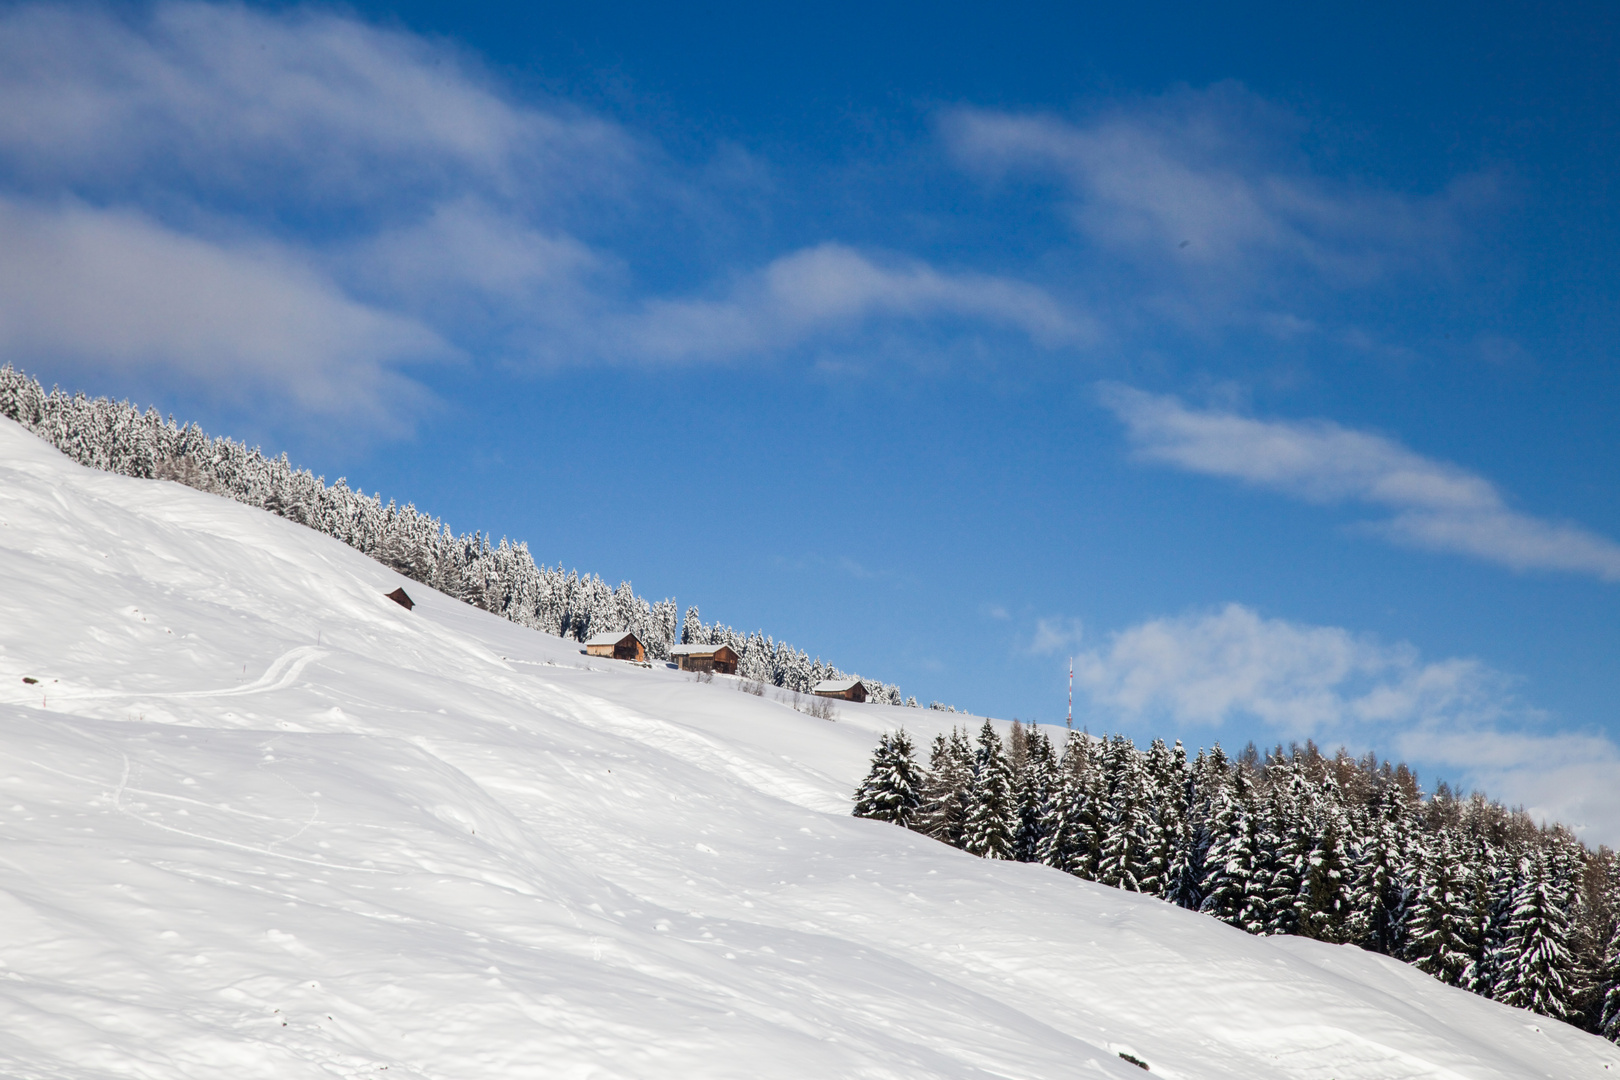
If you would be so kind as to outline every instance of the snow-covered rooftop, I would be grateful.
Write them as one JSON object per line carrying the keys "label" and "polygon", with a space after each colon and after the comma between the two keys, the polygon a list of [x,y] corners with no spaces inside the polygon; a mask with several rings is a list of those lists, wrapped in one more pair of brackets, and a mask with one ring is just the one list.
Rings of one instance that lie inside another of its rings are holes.
{"label": "snow-covered rooftop", "polygon": [[635,636],[632,632],[626,631],[605,632],[592,635],[583,643],[587,646],[617,645]]}
{"label": "snow-covered rooftop", "polygon": [[722,644],[710,645],[686,644],[678,644],[670,647],[670,655],[695,655],[700,656],[711,655],[722,649],[732,649],[729,645]]}

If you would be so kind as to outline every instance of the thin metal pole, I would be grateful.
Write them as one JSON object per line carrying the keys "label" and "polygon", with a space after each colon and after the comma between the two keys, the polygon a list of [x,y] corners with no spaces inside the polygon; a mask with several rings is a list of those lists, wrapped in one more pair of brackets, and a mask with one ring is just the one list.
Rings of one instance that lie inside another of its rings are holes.
{"label": "thin metal pole", "polygon": [[1069,730],[1072,730],[1073,685],[1073,657],[1069,658],[1068,709],[1067,714],[1066,725]]}

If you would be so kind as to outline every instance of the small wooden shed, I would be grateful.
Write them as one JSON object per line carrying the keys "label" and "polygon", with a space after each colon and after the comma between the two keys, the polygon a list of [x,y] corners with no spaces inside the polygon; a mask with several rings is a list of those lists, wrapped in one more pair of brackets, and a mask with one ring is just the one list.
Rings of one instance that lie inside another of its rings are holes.
{"label": "small wooden shed", "polygon": [[600,633],[592,636],[585,643],[585,651],[588,655],[640,662],[645,662],[646,658],[645,648],[634,633],[626,631]]}
{"label": "small wooden shed", "polygon": [[823,680],[814,687],[812,693],[818,696],[837,698],[863,704],[869,696],[862,680],[853,678],[840,680]]}
{"label": "small wooden shed", "polygon": [[387,598],[392,600],[408,610],[414,609],[414,602],[408,595],[402,586],[389,593],[385,594]]}
{"label": "small wooden shed", "polygon": [[687,644],[671,646],[671,657],[679,669],[686,671],[709,671],[724,674],[736,674],[739,658],[737,654],[729,645],[708,645]]}

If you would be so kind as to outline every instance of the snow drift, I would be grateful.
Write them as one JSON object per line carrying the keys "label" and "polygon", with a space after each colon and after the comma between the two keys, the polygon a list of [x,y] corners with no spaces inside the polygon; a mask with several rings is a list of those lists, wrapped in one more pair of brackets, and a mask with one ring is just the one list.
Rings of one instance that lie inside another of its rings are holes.
{"label": "snow drift", "polygon": [[82,469],[5,420],[0,435],[0,1074],[18,1077],[1002,1077],[1143,1076],[1127,1053],[1161,1076],[1192,1078],[1566,1078],[1617,1074],[1620,1052],[1593,1035],[1447,987],[1395,960],[1299,938],[1258,938],[1150,898],[1117,892],[1035,865],[985,862],[895,827],[849,817],[849,798],[879,732],[904,721],[922,739],[958,716],[847,704],[832,723],[685,673],[585,659],[576,643],[526,630],[415,585],[410,613],[383,596],[402,580],[339,543],[269,514],[167,482],[133,480]]}

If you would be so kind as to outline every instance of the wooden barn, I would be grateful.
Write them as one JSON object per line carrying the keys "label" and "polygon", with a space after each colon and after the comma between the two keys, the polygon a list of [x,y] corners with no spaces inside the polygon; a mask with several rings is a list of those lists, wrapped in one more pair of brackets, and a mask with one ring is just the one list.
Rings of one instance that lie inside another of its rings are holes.
{"label": "wooden barn", "polygon": [[862,680],[852,678],[840,680],[823,680],[814,687],[812,693],[818,696],[837,698],[863,704],[869,696]]}
{"label": "wooden barn", "polygon": [[707,671],[725,674],[736,674],[739,660],[738,654],[728,645],[705,645],[688,644],[671,646],[671,658],[682,671]]}
{"label": "wooden barn", "polygon": [[588,655],[640,662],[646,662],[645,648],[634,633],[626,631],[594,634],[585,643],[585,651]]}

